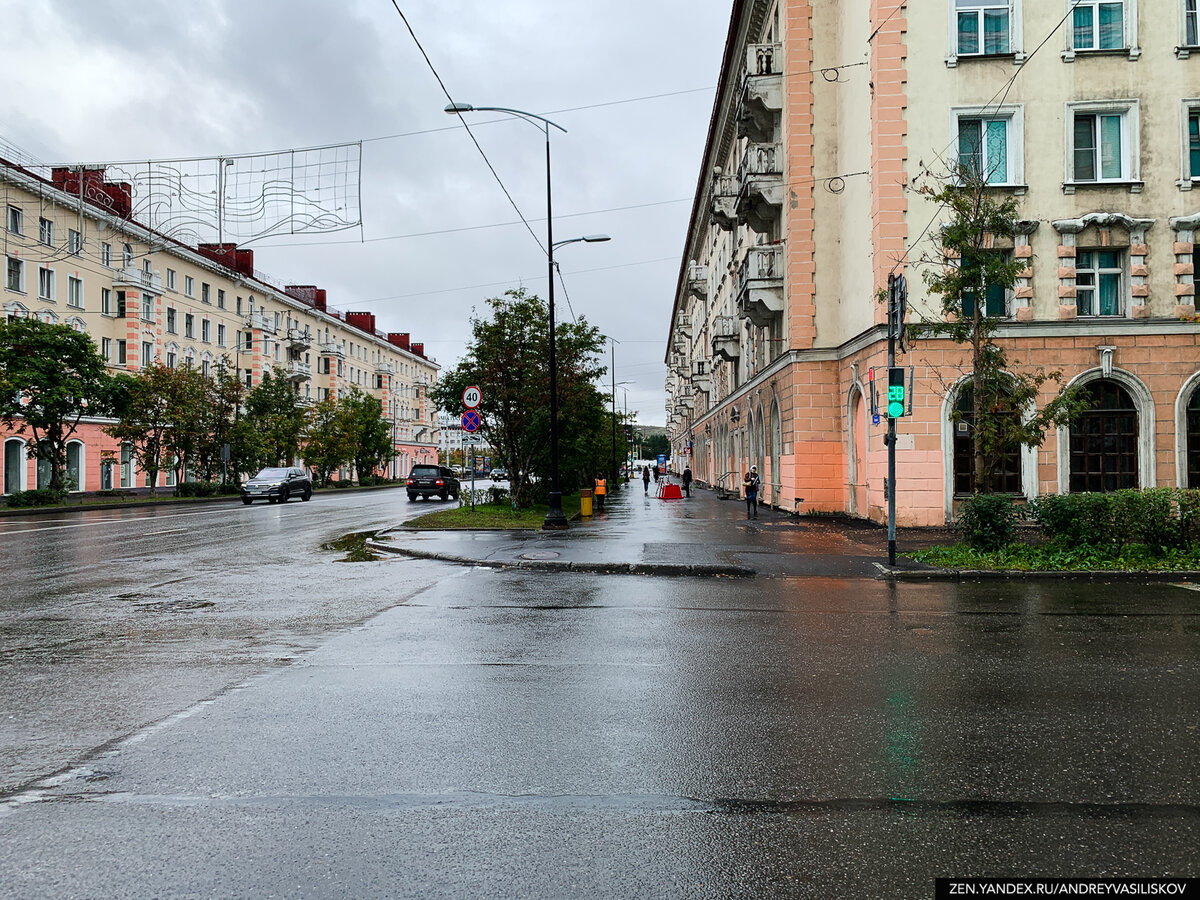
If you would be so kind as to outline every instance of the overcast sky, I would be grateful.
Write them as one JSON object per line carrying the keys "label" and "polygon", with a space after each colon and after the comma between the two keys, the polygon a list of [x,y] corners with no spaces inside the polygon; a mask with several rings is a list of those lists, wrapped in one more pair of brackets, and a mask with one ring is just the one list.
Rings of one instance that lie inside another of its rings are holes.
{"label": "overcast sky", "polygon": [[[447,101],[389,0],[47,0],[0,0],[0,58],[5,58],[9,88],[0,97],[0,137],[45,163],[228,155],[363,139],[363,234],[278,238],[256,244],[256,266],[289,283],[314,283],[328,289],[331,306],[374,311],[384,330],[410,331],[443,366],[452,365],[462,351],[470,313],[484,299],[521,283],[545,296],[545,257],[522,225],[392,240],[370,239],[515,221],[517,217],[460,125],[442,111]],[[608,232],[611,243],[574,245],[557,251],[573,309],[617,340],[617,381],[632,381],[628,401],[644,423],[664,423],[663,358],[669,317],[731,6],[729,0],[401,0],[401,6],[455,100],[543,113],[677,92],[675,96],[551,114],[570,133],[553,137],[555,239]],[[545,230],[544,143],[531,126],[479,112],[471,120],[478,139],[541,240]],[[371,138],[434,129],[431,133],[381,140]],[[559,318],[571,315],[560,291]]]}

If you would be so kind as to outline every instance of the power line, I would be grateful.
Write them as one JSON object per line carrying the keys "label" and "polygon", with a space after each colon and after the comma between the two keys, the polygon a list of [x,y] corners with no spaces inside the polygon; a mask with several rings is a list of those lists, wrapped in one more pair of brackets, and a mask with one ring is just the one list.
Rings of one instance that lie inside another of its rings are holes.
{"label": "power line", "polygon": [[[539,247],[548,255],[550,251],[542,243],[513,198],[463,116],[459,112],[458,117],[493,176],[521,220]],[[396,0],[392,0],[392,4],[401,18],[430,70],[437,81],[447,99],[451,104],[455,102],[404,13]]]}

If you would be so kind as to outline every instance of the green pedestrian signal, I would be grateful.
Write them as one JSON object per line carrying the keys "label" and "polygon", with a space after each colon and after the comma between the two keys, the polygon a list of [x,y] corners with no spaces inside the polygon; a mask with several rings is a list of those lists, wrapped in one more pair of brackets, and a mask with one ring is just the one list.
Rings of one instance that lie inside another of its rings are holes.
{"label": "green pedestrian signal", "polygon": [[906,416],[907,412],[907,386],[906,381],[907,369],[903,367],[890,367],[888,373],[887,418],[896,419]]}

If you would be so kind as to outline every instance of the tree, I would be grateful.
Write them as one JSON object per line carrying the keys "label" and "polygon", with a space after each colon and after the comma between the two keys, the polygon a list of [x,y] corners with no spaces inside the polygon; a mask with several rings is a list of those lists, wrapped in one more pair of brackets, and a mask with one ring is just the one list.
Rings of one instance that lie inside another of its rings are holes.
{"label": "tree", "polygon": [[219,360],[213,369],[211,378],[205,379],[203,404],[200,413],[201,422],[200,433],[201,438],[196,449],[196,470],[205,481],[214,481],[219,468],[223,484],[228,481],[229,468],[223,457],[224,446],[229,445],[231,460],[237,458],[233,455],[236,447],[234,432],[245,390],[241,383],[224,360]]}
{"label": "tree", "polygon": [[341,403],[343,410],[343,421],[357,477],[360,483],[390,461],[395,454],[392,438],[392,425],[384,418],[381,400],[353,387]]}
{"label": "tree", "polygon": [[196,382],[201,376],[189,369],[170,368],[153,363],[126,382],[126,394],[116,423],[105,428],[108,434],[121,442],[130,444],[140,469],[147,474],[151,496],[156,495],[158,474],[165,467],[175,468],[177,472],[184,467],[179,455],[195,444],[196,413],[202,394],[202,386]]}
{"label": "tree", "polygon": [[260,384],[250,391],[245,399],[246,421],[258,433],[260,454],[254,462],[255,466],[289,466],[300,454],[300,447],[307,425],[308,411],[299,404],[298,398],[284,371],[278,367],[272,372],[265,373]]}
{"label": "tree", "polygon": [[0,324],[0,422],[20,435],[30,430],[29,456],[47,461],[50,466],[50,490],[57,493],[65,492],[66,447],[85,414],[104,414],[111,397],[106,365],[89,336],[64,325],[47,324],[33,318],[24,317]]}
{"label": "tree", "polygon": [[[521,288],[487,300],[488,317],[472,316],[472,336],[463,359],[440,379],[432,395],[439,408],[453,412],[460,410],[462,391],[469,385],[479,385],[482,391],[482,436],[508,464],[513,500],[519,505],[529,505],[535,475],[545,487],[549,473],[549,423],[548,310],[544,301]],[[581,317],[578,323],[559,323],[556,329],[560,454],[560,474],[578,478],[583,465],[576,460],[578,431],[596,427],[589,410],[598,394],[593,382],[606,371],[599,363],[603,337]]]}
{"label": "tree", "polygon": [[[1060,371],[1013,372],[1005,349],[995,338],[1003,318],[988,313],[988,290],[1009,294],[1029,262],[995,250],[997,241],[1012,241],[1017,233],[1019,205],[1015,197],[1001,197],[989,190],[986,174],[964,165],[941,184],[924,186],[920,192],[950,214],[934,242],[939,252],[933,259],[926,258],[925,282],[931,293],[940,297],[944,322],[914,325],[915,334],[930,333],[970,347],[971,425],[975,490],[990,494],[993,475],[1007,454],[1022,446],[1040,446],[1049,427],[1069,424],[1088,404],[1080,392],[1063,389]],[[1048,381],[1059,385],[1058,393],[1039,409],[1035,405]],[[964,419],[964,413],[956,409],[953,415],[956,423]]]}
{"label": "tree", "polygon": [[305,463],[315,471],[317,485],[323,487],[329,484],[333,472],[352,461],[354,449],[346,426],[345,411],[335,396],[328,396],[316,403],[311,413],[304,445]]}

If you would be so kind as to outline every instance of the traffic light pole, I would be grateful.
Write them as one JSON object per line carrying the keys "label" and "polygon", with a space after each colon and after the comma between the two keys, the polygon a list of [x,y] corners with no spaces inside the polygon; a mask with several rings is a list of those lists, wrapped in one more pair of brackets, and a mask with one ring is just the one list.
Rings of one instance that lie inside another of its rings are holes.
{"label": "traffic light pole", "polygon": [[[889,415],[886,441],[888,452],[888,565],[894,568],[896,561],[896,418]],[[898,290],[894,276],[889,276],[888,293],[888,365],[889,373],[895,365],[896,337],[898,318]]]}

